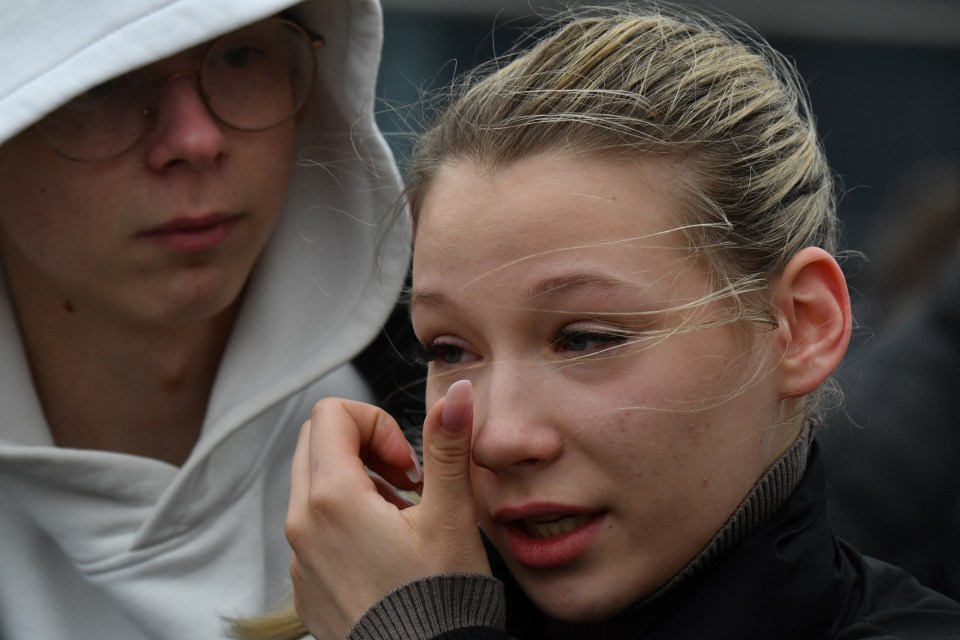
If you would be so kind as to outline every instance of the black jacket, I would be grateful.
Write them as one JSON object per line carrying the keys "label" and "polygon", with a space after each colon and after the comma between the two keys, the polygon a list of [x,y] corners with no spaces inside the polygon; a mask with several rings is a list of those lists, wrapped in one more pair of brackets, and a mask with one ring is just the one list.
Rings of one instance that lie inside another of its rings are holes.
{"label": "black jacket", "polygon": [[960,638],[960,604],[920,585],[912,576],[890,565],[865,557],[835,537],[828,526],[825,511],[825,481],[818,448],[815,443],[803,479],[772,521],[691,578],[653,599],[628,609],[615,618],[598,624],[564,625],[543,616],[525,597],[498,558],[493,558],[495,574],[507,584],[507,633],[489,629],[460,630],[439,636],[445,640],[464,639],[500,640],[508,638],[535,639],[575,639],[710,640],[933,639]]}
{"label": "black jacket", "polygon": [[896,567],[864,556],[836,538],[827,524],[825,480],[818,443],[813,442],[802,478],[768,522],[756,524],[756,528],[648,599],[599,624],[565,624],[547,617],[527,599],[492,546],[488,545],[493,572],[499,580],[475,574],[445,574],[412,581],[384,597],[359,620],[347,638],[351,640],[512,640],[844,640],[887,639],[933,640],[960,639],[960,603],[920,585],[913,577]]}
{"label": "black jacket", "polygon": [[902,567],[931,587],[960,600],[960,390],[960,265],[952,264],[944,274],[936,293],[896,324],[887,327],[849,359],[839,373],[846,401],[819,436],[824,449],[830,496],[829,516],[837,534],[864,552]]}

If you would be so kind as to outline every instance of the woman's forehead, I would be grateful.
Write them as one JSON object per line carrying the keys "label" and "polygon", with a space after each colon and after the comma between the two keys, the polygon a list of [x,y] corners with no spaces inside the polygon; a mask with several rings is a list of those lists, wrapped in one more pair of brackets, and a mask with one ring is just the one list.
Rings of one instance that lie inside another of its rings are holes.
{"label": "woman's forehead", "polygon": [[676,215],[673,194],[659,185],[650,187],[652,176],[628,164],[584,163],[567,158],[541,157],[493,174],[465,165],[447,167],[423,201],[414,254],[412,307],[436,309],[460,307],[535,308],[608,308],[613,298],[637,308],[673,306],[680,300],[692,300],[704,295],[706,284],[705,267],[692,258],[688,238]]}
{"label": "woman's forehead", "polygon": [[462,269],[483,263],[489,270],[499,261],[502,269],[512,261],[529,265],[546,260],[593,260],[626,247],[638,254],[687,248],[687,239],[682,229],[679,201],[654,159],[647,164],[605,161],[580,157],[542,155],[529,158],[493,172],[465,163],[447,165],[439,171],[420,204],[414,263],[415,270],[449,268],[459,264]]}

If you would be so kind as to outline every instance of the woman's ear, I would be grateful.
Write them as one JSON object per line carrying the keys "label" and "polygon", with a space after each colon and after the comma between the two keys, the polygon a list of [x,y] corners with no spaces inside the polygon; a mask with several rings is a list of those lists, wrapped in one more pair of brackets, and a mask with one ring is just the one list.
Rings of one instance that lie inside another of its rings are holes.
{"label": "woman's ear", "polygon": [[777,369],[778,387],[781,397],[798,397],[806,395],[818,388],[839,365],[849,345],[852,323],[849,294],[844,276],[838,264],[828,252],[813,246],[800,251],[789,261],[774,287],[774,303],[779,319],[777,342],[783,354]]}

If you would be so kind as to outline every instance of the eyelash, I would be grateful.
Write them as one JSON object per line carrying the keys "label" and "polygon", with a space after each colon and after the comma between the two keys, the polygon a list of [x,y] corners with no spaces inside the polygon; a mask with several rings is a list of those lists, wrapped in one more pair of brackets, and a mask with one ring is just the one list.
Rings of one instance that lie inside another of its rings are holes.
{"label": "eyelash", "polygon": [[443,358],[444,354],[444,350],[455,350],[464,351],[461,347],[445,342],[436,342],[426,343],[418,341],[413,345],[410,359],[416,364],[425,367],[430,363]]}
{"label": "eyelash", "polygon": [[[555,336],[551,342],[551,347],[560,352],[583,353],[577,357],[582,357],[598,351],[605,352],[628,341],[632,335],[622,331],[606,331],[595,329],[580,329],[572,327],[563,327]],[[454,351],[458,355],[462,355],[465,350],[461,347],[444,341],[425,343],[417,341],[413,346],[411,360],[416,364],[426,367],[429,363],[439,360],[443,360]],[[597,344],[595,347],[569,348],[578,339],[594,340]],[[446,364],[459,364],[447,360]]]}
{"label": "eyelash", "polygon": [[566,351],[578,352],[583,351],[585,355],[598,350],[604,352],[625,342],[632,336],[628,333],[623,331],[591,329],[581,329],[573,327],[565,327],[558,332],[551,345],[558,350],[564,347],[569,347],[575,339],[594,339],[598,344],[595,348],[572,349],[567,348]]}

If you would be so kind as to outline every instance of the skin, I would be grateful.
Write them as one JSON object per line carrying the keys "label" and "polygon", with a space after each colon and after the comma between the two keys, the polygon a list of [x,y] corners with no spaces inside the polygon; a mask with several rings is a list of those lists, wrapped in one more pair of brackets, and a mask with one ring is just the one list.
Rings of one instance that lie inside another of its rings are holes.
{"label": "skin", "polygon": [[[774,377],[767,375],[774,355],[770,333],[730,325],[678,333],[664,340],[647,337],[659,329],[675,329],[720,315],[722,302],[696,306],[696,312],[669,312],[665,308],[700,299],[709,289],[704,262],[689,259],[685,237],[676,231],[682,206],[668,192],[670,164],[649,161],[635,165],[561,156],[537,156],[490,175],[466,164],[444,167],[424,202],[418,225],[411,313],[417,336],[434,349],[427,394],[428,406],[439,399],[454,379],[471,379],[476,393],[472,480],[481,526],[502,553],[523,587],[546,612],[569,620],[601,619],[648,595],[675,575],[720,528],[759,477],[798,435],[799,422],[780,424],[784,415]],[[548,521],[578,513],[599,529],[587,550],[572,561],[542,568],[517,559],[511,551],[510,530],[524,521]]]}
{"label": "skin", "polygon": [[[221,126],[207,110],[196,91],[193,76],[180,76],[160,83],[156,123],[136,147],[115,159],[93,163],[74,162],[61,157],[44,144],[34,128],[27,129],[0,147],[0,258],[40,398],[55,440],[59,445],[110,449],[182,463],[197,438],[212,381],[246,281],[280,215],[291,175],[295,120],[259,133],[244,133]],[[176,219],[231,215],[233,228],[222,243],[204,251],[182,252],[150,240],[148,232]],[[192,71],[199,46],[153,64],[158,78]]]}
{"label": "skin", "polygon": [[[428,412],[423,428],[423,472],[396,421],[375,406],[336,398],[326,398],[316,404],[311,420],[304,424],[292,464],[290,501],[285,531],[292,548],[291,568],[296,614],[291,620],[300,619],[316,640],[342,640],[362,614],[387,593],[413,579],[453,571],[490,575],[490,570],[476,524],[477,520],[470,497],[469,469],[472,399],[469,382],[464,381]],[[414,507],[367,473],[368,468],[376,471],[393,486],[409,490],[422,486],[422,500]]]}
{"label": "skin", "polygon": [[[604,620],[655,591],[686,565],[729,517],[766,469],[794,442],[802,427],[804,399],[837,367],[850,340],[850,303],[841,269],[827,252],[810,246],[794,254],[769,289],[770,303],[778,326],[704,325],[724,312],[723,300],[691,305],[709,291],[704,263],[693,258],[677,226],[684,204],[673,197],[672,181],[683,168],[662,158],[629,163],[582,156],[540,155],[491,171],[465,163],[442,166],[419,203],[411,304],[412,322],[430,361],[424,431],[422,501],[406,508],[364,472],[368,467],[399,488],[410,489],[419,473],[398,424],[376,407],[333,398],[321,401],[303,428],[294,461],[287,527],[297,616],[317,639],[341,639],[369,608],[392,590],[419,577],[463,571],[489,575],[475,523],[489,535],[526,592],[542,610],[564,621]],[[525,543],[520,520],[556,522],[525,525],[548,539],[565,526],[573,543]]]}

